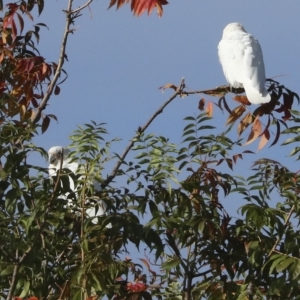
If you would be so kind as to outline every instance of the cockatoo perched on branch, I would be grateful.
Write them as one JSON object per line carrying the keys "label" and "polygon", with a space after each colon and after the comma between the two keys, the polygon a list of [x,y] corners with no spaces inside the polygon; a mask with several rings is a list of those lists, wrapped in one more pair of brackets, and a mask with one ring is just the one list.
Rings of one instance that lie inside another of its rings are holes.
{"label": "cockatoo perched on branch", "polygon": [[[72,161],[69,156],[70,150],[65,148],[61,146],[54,146],[49,149],[48,153],[49,163],[50,161],[49,170],[49,174],[51,178],[57,175],[57,171],[61,168],[64,169],[68,169],[75,174],[79,171],[78,168],[79,164],[75,161]],[[86,213],[89,217],[93,217],[92,223],[97,224],[97,220],[95,217],[104,215],[107,208],[105,204],[102,200],[98,200],[94,207],[90,207],[86,209]],[[77,188],[74,183],[73,179],[69,176],[69,184],[70,190],[74,191],[77,196]],[[95,190],[101,190],[100,184],[95,181],[94,186]],[[72,200],[68,200],[69,206],[73,206]],[[105,227],[111,228],[111,224],[109,224]],[[68,194],[64,195],[67,200]]]}
{"label": "cockatoo perched on branch", "polygon": [[256,104],[268,103],[271,99],[271,98],[265,87],[266,78],[265,75],[265,70],[262,51],[258,40],[250,34],[246,32],[243,26],[239,23],[230,23],[224,28],[222,38],[218,46],[218,51],[219,59],[223,69],[224,74],[229,85],[235,88],[244,88],[249,102]]}

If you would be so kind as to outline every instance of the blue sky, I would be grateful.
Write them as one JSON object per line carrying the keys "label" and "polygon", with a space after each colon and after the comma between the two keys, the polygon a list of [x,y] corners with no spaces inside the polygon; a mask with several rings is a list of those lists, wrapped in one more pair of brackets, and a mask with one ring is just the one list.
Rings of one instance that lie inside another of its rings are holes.
{"label": "blue sky", "polygon": [[[214,1],[171,1],[164,9],[163,18],[158,18],[155,11],[149,17],[145,14],[138,18],[132,15],[129,4],[116,11],[115,7],[108,10],[109,1],[98,1],[93,2],[76,21],[74,34],[70,35],[67,49],[68,61],[63,65],[69,76],[67,80],[61,87],[60,95],[52,97],[45,112],[58,116],[58,122],[53,121],[46,133],[35,138],[35,143],[47,149],[55,145],[69,145],[68,137],[77,126],[93,120],[97,122],[105,122],[111,138],[117,137],[123,139],[112,148],[114,152],[121,153],[139,126],[143,125],[158,108],[173,93],[168,90],[163,93],[157,88],[167,83],[178,84],[183,76],[189,89],[194,90],[213,88],[226,83],[217,54],[217,47],[222,35],[223,28],[229,23],[238,21],[259,40],[263,51],[267,77],[284,76],[274,78],[295,92],[299,92],[300,48],[299,30],[300,26],[300,2],[294,1]],[[197,108],[201,95],[174,100],[156,119],[147,132],[169,137],[172,142],[180,143],[185,116],[200,114]],[[50,30],[42,28],[40,33],[41,38],[38,48],[47,61],[57,61],[65,23],[62,9],[66,9],[66,1],[48,1],[41,16],[33,21],[46,23]],[[284,157],[290,152],[285,148],[270,148],[266,147],[255,156],[250,156],[243,162],[248,166],[259,157],[270,157],[288,162]],[[215,109],[217,118],[213,121],[220,131],[225,130],[226,115],[220,113]],[[36,163],[47,166],[47,162],[39,158],[34,158]],[[254,146],[244,148],[240,150],[257,149],[257,142]],[[82,5],[84,1],[75,1],[75,7]],[[294,159],[290,159],[288,164],[292,165]],[[256,106],[251,106],[250,110],[254,110]],[[226,99],[231,102],[229,95]],[[244,164],[240,169],[245,170]]]}

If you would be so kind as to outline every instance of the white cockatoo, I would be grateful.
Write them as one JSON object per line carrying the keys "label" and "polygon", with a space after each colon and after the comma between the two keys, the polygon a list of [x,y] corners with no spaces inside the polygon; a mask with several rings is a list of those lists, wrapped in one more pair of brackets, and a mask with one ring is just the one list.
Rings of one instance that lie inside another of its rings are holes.
{"label": "white cockatoo", "polygon": [[[69,156],[70,150],[61,146],[55,146],[50,148],[48,152],[48,156],[50,164],[48,168],[50,177],[56,176],[57,172],[60,168],[64,169],[68,169],[75,174],[79,171],[79,164],[75,161],[71,160]],[[86,213],[88,217],[93,217],[92,223],[97,224],[97,216],[101,216],[105,214],[107,208],[105,203],[101,200],[98,200],[96,206],[91,206],[86,209]],[[70,190],[74,191],[77,196],[77,188],[74,183],[73,179],[69,176],[69,184]],[[101,190],[100,184],[95,180],[94,185],[95,190]],[[69,206],[73,206],[72,201],[68,199]],[[68,195],[67,193],[63,198],[67,199]],[[111,224],[109,224],[105,227],[111,228]],[[96,201],[91,201],[89,202],[93,203]]]}
{"label": "white cockatoo", "polygon": [[218,46],[218,51],[219,59],[223,69],[224,74],[229,85],[235,88],[244,88],[249,102],[253,104],[260,104],[267,103],[272,99],[265,87],[266,78],[265,75],[265,70],[262,51],[258,40],[250,34],[246,32],[243,26],[239,23],[230,23],[224,28],[222,38]]}

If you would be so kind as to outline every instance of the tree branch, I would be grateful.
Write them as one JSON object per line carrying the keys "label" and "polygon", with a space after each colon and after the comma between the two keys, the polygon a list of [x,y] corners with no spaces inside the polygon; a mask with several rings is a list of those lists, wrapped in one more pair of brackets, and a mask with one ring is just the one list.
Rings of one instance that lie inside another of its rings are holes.
{"label": "tree branch", "polygon": [[135,144],[135,140],[141,136],[157,116],[161,113],[162,113],[164,108],[179,95],[183,95],[184,93],[183,89],[185,88],[184,78],[183,77],[180,83],[180,84],[173,95],[157,110],[145,124],[143,127],[139,127],[136,134],[128,145],[116,164],[111,173],[103,183],[101,184],[101,188],[103,189],[110,184],[110,183],[115,177],[119,169],[125,158],[134,145]]}
{"label": "tree branch", "polygon": [[91,4],[93,0],[89,0],[87,3],[72,11],[71,12],[72,14],[76,13],[80,11],[86,7],[89,6],[90,2]]}
{"label": "tree branch", "polygon": [[[8,300],[12,299],[12,294],[14,290],[16,284],[16,280],[17,276],[20,266],[19,262],[18,264],[17,262],[14,267],[12,278],[8,294],[6,299]],[[18,248],[16,251],[16,259],[17,261],[19,257],[18,252]]]}
{"label": "tree branch", "polygon": [[222,86],[218,86],[215,88],[202,90],[194,91],[183,91],[182,94],[183,95],[205,94],[207,95],[216,96],[220,96],[223,94],[231,93],[240,94],[245,92],[244,88],[234,88],[229,85],[224,85]]}
{"label": "tree branch", "polygon": [[[286,231],[287,224],[288,224],[293,212],[294,212],[295,206],[296,205],[293,205],[289,213],[288,214],[287,218],[284,224],[284,227]],[[272,248],[267,257],[267,258],[271,258],[270,257],[275,250],[277,246],[281,239],[281,238],[279,235],[277,239],[275,242],[275,243]]]}
{"label": "tree branch", "polygon": [[36,112],[30,121],[34,124],[38,122],[41,116],[42,112],[46,107],[51,95],[60,76],[65,59],[67,42],[69,34],[73,32],[74,31],[70,29],[70,27],[73,23],[74,17],[74,15],[89,5],[93,0],[90,0],[85,4],[74,10],[72,10],[72,8],[73,0],[69,0],[68,7],[66,11],[65,10],[66,16],[66,23],[62,41],[60,53],[56,70],[54,75],[42,100],[37,109],[36,108]]}

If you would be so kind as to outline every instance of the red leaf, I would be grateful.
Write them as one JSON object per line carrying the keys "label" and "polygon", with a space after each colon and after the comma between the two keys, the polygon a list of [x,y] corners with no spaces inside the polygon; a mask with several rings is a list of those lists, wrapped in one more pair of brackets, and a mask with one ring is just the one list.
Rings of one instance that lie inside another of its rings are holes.
{"label": "red leaf", "polygon": [[250,133],[246,143],[245,142],[244,146],[247,145],[248,145],[257,139],[261,133],[262,128],[261,127],[261,123],[257,117],[253,123],[253,125]]}
{"label": "red leaf", "polygon": [[226,162],[228,166],[231,170],[233,170],[232,163],[232,159],[226,159]]}
{"label": "red leaf", "polygon": [[145,291],[148,287],[148,286],[141,282],[138,282],[134,283],[130,282],[128,283],[127,284],[127,289],[134,292],[138,292]]}
{"label": "red leaf", "polygon": [[258,150],[259,151],[266,145],[270,138],[270,134],[268,128],[266,128],[263,133],[261,139],[259,143]]}
{"label": "red leaf", "polygon": [[123,282],[126,280],[121,277],[118,277],[114,279],[116,282]]}
{"label": "red leaf", "polygon": [[31,102],[34,108],[37,108],[38,107],[38,103],[36,99],[37,98],[32,97],[34,98],[31,98]]}
{"label": "red leaf", "polygon": [[288,94],[284,93],[283,95],[284,105],[284,113],[283,120],[286,121],[289,119],[290,119],[291,115],[290,111],[293,103],[293,95]]}
{"label": "red leaf", "polygon": [[60,93],[60,88],[57,84],[54,90],[54,94],[57,95]]}
{"label": "red leaf", "polygon": [[14,20],[13,18],[11,23],[12,29],[13,38],[14,37],[16,37],[17,33],[17,28]]}
{"label": "red leaf", "polygon": [[44,74],[47,72],[48,66],[46,63],[42,63],[42,71],[41,69],[43,75]]}
{"label": "red leaf", "polygon": [[245,111],[246,109],[244,105],[241,105],[237,107],[232,111],[227,120],[226,125],[228,125],[235,122]]}
{"label": "red leaf", "polygon": [[234,100],[242,104],[247,105],[251,105],[251,104],[246,96],[242,95],[235,95],[237,96],[233,97],[233,101]]}
{"label": "red leaf", "polygon": [[20,28],[20,32],[21,34],[24,28],[24,21],[20,14],[18,13],[17,12],[18,21],[19,19]]}
{"label": "red leaf", "polygon": [[250,113],[249,113],[244,116],[244,117],[240,122],[238,126],[238,135],[240,136],[247,127],[252,123],[254,118],[252,114]]}
{"label": "red leaf", "polygon": [[277,129],[275,138],[273,142],[270,146],[270,147],[276,144],[280,136],[280,123],[277,119],[276,122]]}
{"label": "red leaf", "polygon": [[235,154],[234,156],[233,154],[233,158],[232,156],[234,163],[236,163],[238,158],[239,158],[243,159],[242,154]]}
{"label": "red leaf", "polygon": [[230,115],[231,113],[232,112],[227,103],[225,97],[222,97],[223,99],[224,106],[227,111],[227,113],[228,111]]}
{"label": "red leaf", "polygon": [[206,108],[206,112],[209,117],[212,117],[213,113],[213,103],[211,102],[209,102]]}
{"label": "red leaf", "polygon": [[[165,0],[131,0],[131,7],[132,12],[133,10],[134,15],[138,16],[142,15],[147,9],[148,15],[153,11],[154,7],[156,7],[158,15],[161,17],[163,12],[162,5],[165,5],[169,3]],[[129,3],[130,1],[130,0],[111,0],[110,3],[109,8],[110,8],[116,4],[118,9],[125,3]]]}
{"label": "red leaf", "polygon": [[57,121],[58,121],[56,116],[52,114],[48,114],[47,116]]}
{"label": "red leaf", "polygon": [[198,109],[201,111],[205,110],[204,109],[205,103],[205,99],[203,98],[199,100]]}
{"label": "red leaf", "polygon": [[46,115],[43,119],[42,126],[42,133],[43,133],[48,129],[50,122],[50,118],[47,116]]}
{"label": "red leaf", "polygon": [[165,5],[169,3],[165,0],[132,0],[131,5],[131,9],[134,13],[134,15],[139,16],[141,15],[147,10],[149,16],[156,5],[157,8],[157,12],[159,16],[160,17],[161,17],[163,12],[162,5]]}
{"label": "red leaf", "polygon": [[169,83],[165,85],[158,88],[160,89],[164,92],[165,89],[170,88],[171,88],[176,91],[177,89],[177,87],[173,84]]}
{"label": "red leaf", "polygon": [[216,166],[220,165],[224,160],[222,157],[217,163]]}

